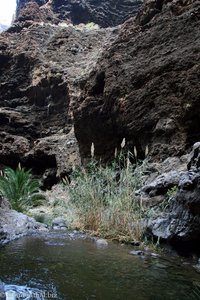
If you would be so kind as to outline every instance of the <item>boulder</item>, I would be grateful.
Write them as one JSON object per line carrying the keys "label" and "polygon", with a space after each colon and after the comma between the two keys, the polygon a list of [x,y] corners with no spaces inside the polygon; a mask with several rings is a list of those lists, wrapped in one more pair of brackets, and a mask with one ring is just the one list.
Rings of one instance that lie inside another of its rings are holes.
{"label": "boulder", "polygon": [[200,143],[196,143],[194,146],[190,156],[190,160],[188,164],[188,170],[181,173],[177,186],[177,192],[173,196],[169,204],[168,210],[163,213],[160,213],[160,215],[154,219],[148,221],[147,232],[152,234],[153,236],[158,237],[162,239],[170,241],[174,245],[179,246],[184,244],[186,248],[187,247],[194,248],[199,248],[200,242]]}
{"label": "boulder", "polygon": [[95,239],[96,246],[99,248],[103,248],[108,246],[108,244],[107,240],[103,239],[97,239],[96,241]]}
{"label": "boulder", "polygon": [[147,196],[151,198],[157,196],[166,194],[167,191],[172,188],[178,185],[182,174],[176,171],[171,171],[167,173],[164,173],[159,176],[152,182],[151,183],[144,186],[138,191],[136,191],[136,195],[143,195],[147,197]]}
{"label": "boulder", "polygon": [[136,241],[138,240],[134,241],[136,240],[132,241],[129,243],[133,246],[137,246],[136,247],[140,246],[140,241]]}
{"label": "boulder", "polygon": [[130,252],[131,255],[140,256],[144,256],[145,254],[145,252],[141,250],[134,250]]}
{"label": "boulder", "polygon": [[17,212],[8,208],[3,207],[5,208],[0,207],[0,244],[5,244],[11,241],[21,237],[27,235],[38,233],[42,231],[47,231],[47,225],[37,222],[32,218],[22,213]]}
{"label": "boulder", "polygon": [[52,224],[52,229],[55,230],[65,230],[67,229],[67,225],[65,220],[61,217],[56,217],[58,218],[53,219]]}

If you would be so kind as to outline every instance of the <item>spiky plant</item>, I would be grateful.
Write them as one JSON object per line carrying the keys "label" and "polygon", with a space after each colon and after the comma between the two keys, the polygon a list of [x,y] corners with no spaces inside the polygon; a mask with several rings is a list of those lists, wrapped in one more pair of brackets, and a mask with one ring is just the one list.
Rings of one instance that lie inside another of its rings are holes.
{"label": "spiky plant", "polygon": [[192,293],[192,295],[191,299],[198,300],[200,299],[200,284],[199,283],[195,283],[194,286]]}
{"label": "spiky plant", "polygon": [[40,192],[40,185],[38,180],[32,178],[31,170],[26,170],[18,165],[18,169],[14,170],[8,167],[3,171],[3,176],[0,176],[0,195],[5,198],[9,201],[13,209],[21,212],[26,210],[27,208],[39,205],[43,202],[45,198]]}

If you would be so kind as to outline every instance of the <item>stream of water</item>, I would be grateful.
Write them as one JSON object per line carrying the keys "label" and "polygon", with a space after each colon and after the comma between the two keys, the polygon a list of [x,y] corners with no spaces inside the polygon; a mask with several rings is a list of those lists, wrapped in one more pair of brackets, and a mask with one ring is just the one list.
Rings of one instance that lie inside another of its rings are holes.
{"label": "stream of water", "polygon": [[[65,233],[53,232],[39,236],[25,237],[0,248],[0,278],[5,284],[4,288],[7,292],[7,299],[42,299],[75,300],[97,299],[100,300],[113,300],[117,299],[124,300],[187,300],[198,299],[198,295],[195,295],[196,287],[200,282],[200,276],[191,265],[185,264],[178,258],[159,258],[147,257],[143,258],[129,254],[131,248],[117,244],[109,243],[108,247],[104,248],[98,248],[95,242],[80,235],[67,232]],[[0,299],[5,299],[2,293]]]}

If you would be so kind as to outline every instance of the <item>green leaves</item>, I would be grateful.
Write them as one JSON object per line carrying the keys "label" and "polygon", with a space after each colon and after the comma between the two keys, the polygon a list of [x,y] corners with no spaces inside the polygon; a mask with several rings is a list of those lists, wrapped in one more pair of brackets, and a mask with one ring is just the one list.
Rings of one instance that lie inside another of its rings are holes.
{"label": "green leaves", "polygon": [[4,170],[4,175],[0,177],[0,195],[8,199],[13,209],[21,212],[25,210],[29,207],[36,206],[40,204],[44,201],[45,197],[39,193],[40,189],[40,185],[38,180],[32,178],[31,170],[26,170],[19,166],[15,171],[9,167]]}
{"label": "green leaves", "polygon": [[144,176],[145,164],[137,165],[137,169],[130,161],[131,153],[128,153],[127,158],[121,151],[118,158],[117,156],[111,165],[103,165],[99,164],[93,158],[85,169],[74,171],[72,174],[72,184],[67,186],[69,193],[71,203],[78,218],[77,224],[79,224],[79,228],[94,231],[102,236],[112,238],[122,239],[126,238],[139,240],[143,234],[143,229],[141,225],[141,222],[143,211],[140,201],[135,196],[135,190],[139,188],[143,181]]}

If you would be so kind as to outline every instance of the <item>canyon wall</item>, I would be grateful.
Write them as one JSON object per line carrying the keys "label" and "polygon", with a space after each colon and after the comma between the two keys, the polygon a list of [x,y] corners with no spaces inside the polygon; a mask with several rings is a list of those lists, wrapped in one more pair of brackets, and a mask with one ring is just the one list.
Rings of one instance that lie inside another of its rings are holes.
{"label": "canyon wall", "polygon": [[[0,167],[7,165],[15,167],[20,163],[24,166],[33,169],[33,173],[43,179],[44,188],[49,188],[63,177],[68,176],[75,165],[87,162],[91,155],[91,144],[94,143],[95,158],[105,161],[113,159],[116,147],[119,151],[122,138],[126,140],[125,150],[137,153],[137,159],[143,159],[148,153],[148,160],[153,164],[148,174],[148,180],[153,179],[152,173],[156,173],[153,183],[147,183],[137,196],[149,203],[164,197],[170,188],[177,186],[177,193],[167,213],[161,214],[147,226],[151,235],[172,240],[175,244],[181,240],[186,243],[199,243],[200,214],[199,209],[199,144],[195,145],[194,166],[188,164],[188,172],[182,155],[189,151],[194,143],[200,141],[200,63],[200,8],[198,0],[158,0],[146,1],[141,9],[141,2],[129,0],[120,1],[108,0],[62,0],[18,0],[16,20],[8,30],[0,34]],[[159,177],[162,172],[167,173]]]}
{"label": "canyon wall", "polygon": [[85,86],[78,104],[75,110],[75,131],[80,147],[82,157],[90,156],[90,148],[92,141],[95,145],[96,157],[107,158],[114,156],[115,148],[120,146],[121,141],[125,136],[127,143],[127,148],[133,152],[134,145],[137,149],[139,158],[144,158],[146,146],[154,159],[163,159],[173,155],[181,155],[200,139],[200,100],[199,96],[200,60],[200,14],[198,1],[151,1],[146,3],[143,10],[134,18],[129,19],[120,29],[117,39],[103,53]]}
{"label": "canyon wall", "polygon": [[[140,0],[88,0],[48,0],[18,0],[17,13],[17,19],[22,20],[30,18],[30,14],[27,8],[31,6],[33,7],[33,3],[39,5],[42,11],[48,7],[57,19],[57,21],[64,21],[68,20],[74,24],[87,23],[93,22],[103,27],[115,26],[121,24],[131,16],[135,15],[143,2]],[[55,20],[52,16],[48,16],[48,20],[51,21]]]}
{"label": "canyon wall", "polygon": [[[18,0],[17,6],[16,20],[9,29],[0,35],[0,122],[1,126],[0,133],[0,158],[1,166],[8,165],[15,168],[20,161],[25,166],[33,169],[34,175],[43,176],[44,187],[49,187],[58,181],[60,177],[69,174],[73,166],[80,164],[80,159],[77,141],[74,135],[73,120],[73,105],[78,102],[81,90],[105,47],[114,40],[118,32],[118,28],[100,28],[98,24],[104,27],[121,23],[130,15],[135,14],[142,2],[132,1],[121,1],[112,8],[113,1],[46,1],[42,0],[32,1]],[[83,24],[75,25],[83,22],[87,23],[92,21],[96,23],[88,26]]]}

